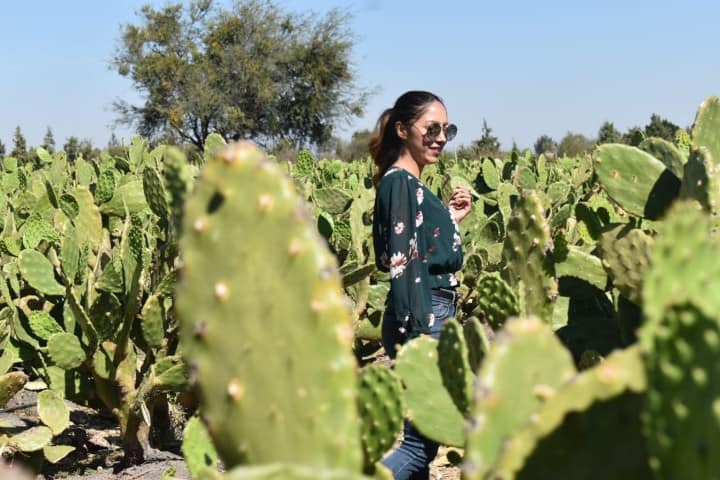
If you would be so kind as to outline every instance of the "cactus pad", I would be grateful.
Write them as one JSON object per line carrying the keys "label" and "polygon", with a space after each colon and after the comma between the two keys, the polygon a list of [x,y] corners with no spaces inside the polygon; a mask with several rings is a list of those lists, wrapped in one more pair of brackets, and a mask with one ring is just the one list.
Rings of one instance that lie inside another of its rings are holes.
{"label": "cactus pad", "polygon": [[603,188],[608,195],[626,211],[634,215],[654,220],[659,218],[678,194],[680,187],[680,179],[659,160],[648,153],[631,146],[616,144],[605,144],[598,147],[595,162],[595,171]]}
{"label": "cactus pad", "polygon": [[508,318],[519,314],[519,307],[517,297],[514,293],[511,288],[496,272],[483,274],[478,281],[476,289],[477,293],[477,305],[473,311],[473,315],[483,318],[495,330],[500,329]]}
{"label": "cactus pad", "polygon": [[359,472],[362,466],[359,427],[355,403],[355,362],[351,352],[353,331],[350,312],[342,291],[336,261],[325,246],[306,207],[278,166],[267,158],[253,143],[244,142],[231,145],[207,162],[201,178],[187,202],[181,246],[184,264],[177,290],[177,310],[181,323],[181,339],[192,377],[197,381],[204,417],[219,453],[228,467],[243,463],[299,462],[325,468],[343,468]]}
{"label": "cactus pad", "polygon": [[536,315],[549,323],[552,315],[553,304],[558,295],[557,283],[554,277],[554,268],[551,255],[553,244],[548,224],[545,218],[544,209],[537,195],[531,190],[526,190],[512,212],[503,246],[502,254],[505,265],[502,275],[520,298],[524,299],[521,309],[525,314]]}
{"label": "cactus pad", "polygon": [[481,366],[476,383],[475,405],[471,417],[466,449],[467,474],[469,479],[481,479],[491,469],[500,454],[503,443],[532,418],[546,399],[552,397],[559,386],[574,376],[575,370],[572,358],[553,333],[550,327],[536,317],[511,318],[497,337]]}
{"label": "cactus pad", "polygon": [[419,337],[405,344],[398,354],[395,367],[405,386],[405,399],[406,413],[416,428],[424,435],[441,443],[452,446],[462,446],[464,441],[464,418],[444,386],[438,363],[437,341],[429,337]]}
{"label": "cactus pad", "polygon": [[399,378],[389,368],[378,365],[368,365],[360,370],[358,381],[358,409],[362,425],[362,442],[364,454],[365,471],[369,472],[394,443],[401,430],[403,417],[402,388]]}
{"label": "cactus pad", "polygon": [[53,266],[47,258],[41,253],[35,250],[23,250],[19,256],[18,262],[20,271],[22,276],[28,284],[39,292],[46,295],[63,295],[65,292],[65,288],[57,282],[54,276]]}
{"label": "cactus pad", "polygon": [[468,350],[461,326],[453,317],[445,321],[442,327],[437,348],[438,352],[438,362],[444,385],[458,409],[464,416],[468,414],[473,391],[474,373],[471,369],[468,358]]}
{"label": "cactus pad", "polygon": [[52,431],[53,435],[58,435],[70,426],[70,413],[60,392],[53,390],[44,390],[38,394],[37,403],[37,407],[39,416],[42,422],[48,426]]}
{"label": "cactus pad", "polygon": [[540,479],[551,478],[604,479],[608,478],[630,480],[650,478],[643,438],[640,432],[639,412],[643,399],[638,393],[645,389],[645,374],[639,349],[635,347],[613,354],[597,366],[578,375],[563,385],[543,403],[531,421],[518,431],[503,445],[502,452],[489,478],[500,479]]}
{"label": "cactus pad", "polygon": [[56,333],[48,339],[47,349],[48,353],[54,364],[63,369],[68,370],[76,368],[82,364],[86,357],[79,340],[74,334],[68,333]]}
{"label": "cactus pad", "polygon": [[601,235],[599,245],[601,253],[603,266],[612,278],[614,286],[620,291],[622,295],[639,305],[641,304],[643,279],[649,266],[650,256],[654,243],[654,239],[642,231],[625,224],[613,227]]}
{"label": "cactus pad", "polygon": [[704,100],[698,109],[692,130],[692,143],[698,147],[706,147],[713,158],[720,158],[720,99],[716,96],[710,96]]}

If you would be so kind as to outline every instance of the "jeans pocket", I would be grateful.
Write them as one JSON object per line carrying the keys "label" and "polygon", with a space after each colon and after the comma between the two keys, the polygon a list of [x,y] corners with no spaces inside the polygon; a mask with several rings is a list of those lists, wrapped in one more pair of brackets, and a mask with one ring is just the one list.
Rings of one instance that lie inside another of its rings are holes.
{"label": "jeans pocket", "polygon": [[432,307],[433,314],[436,320],[444,319],[450,316],[450,305],[444,302],[435,302],[434,300]]}

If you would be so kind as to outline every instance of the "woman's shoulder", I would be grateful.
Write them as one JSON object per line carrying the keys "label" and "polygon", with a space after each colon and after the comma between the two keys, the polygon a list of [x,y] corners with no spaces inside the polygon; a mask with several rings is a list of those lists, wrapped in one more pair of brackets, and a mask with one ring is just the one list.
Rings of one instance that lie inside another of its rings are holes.
{"label": "woman's shoulder", "polygon": [[403,168],[391,166],[384,174],[381,178],[377,189],[383,189],[395,187],[402,185],[413,185],[411,186],[421,185],[418,179],[413,175]]}

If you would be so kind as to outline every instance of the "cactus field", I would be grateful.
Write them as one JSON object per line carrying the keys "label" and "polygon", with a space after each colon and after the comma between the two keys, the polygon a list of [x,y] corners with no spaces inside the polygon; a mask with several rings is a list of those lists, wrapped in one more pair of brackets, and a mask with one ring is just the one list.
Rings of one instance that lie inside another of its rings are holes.
{"label": "cactus field", "polygon": [[375,168],[369,157],[352,163],[317,158],[303,149],[291,163],[278,160],[249,141],[226,145],[218,134],[209,136],[203,156],[190,160],[182,150],[134,137],[126,155],[69,161],[63,152],[38,151],[39,164],[21,164],[10,155],[0,160],[0,451],[5,459],[49,478],[91,474],[96,466],[80,467],[92,452],[78,411],[101,411],[118,432],[108,444],[116,471],[160,459],[183,459],[183,470],[165,469],[163,479],[234,480],[391,478],[379,461],[397,441],[406,417],[425,435],[442,443],[454,477],[472,480],[553,479],[720,479],[720,98],[710,96],[700,105],[692,128],[672,142],[648,137],[638,147],[605,143],[583,157],[556,157],[514,152],[499,158],[457,158],[451,154],[423,170],[422,182],[445,201],[458,184],[471,189],[475,208],[460,226],[465,256],[457,317],[446,322],[439,340],[422,337],[405,344],[392,365],[378,342],[390,276],[376,269],[371,241]]}

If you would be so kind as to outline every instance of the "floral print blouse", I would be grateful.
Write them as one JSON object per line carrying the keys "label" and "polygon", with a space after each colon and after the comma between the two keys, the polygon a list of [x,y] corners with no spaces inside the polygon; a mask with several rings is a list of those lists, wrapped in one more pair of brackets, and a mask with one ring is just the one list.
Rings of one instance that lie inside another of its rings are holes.
{"label": "floral print blouse", "polygon": [[416,177],[404,169],[392,166],[381,179],[376,192],[373,227],[373,237],[376,262],[378,269],[390,273],[391,287],[388,300],[402,331],[407,331],[413,337],[424,333],[429,334],[434,321],[432,310],[431,288],[453,288],[459,285],[454,273],[462,267],[463,257],[459,228],[449,208]]}

